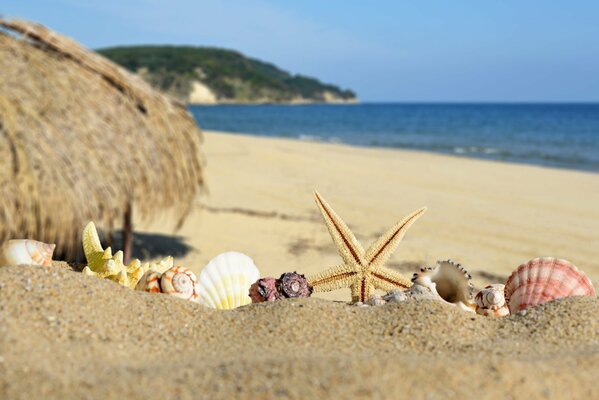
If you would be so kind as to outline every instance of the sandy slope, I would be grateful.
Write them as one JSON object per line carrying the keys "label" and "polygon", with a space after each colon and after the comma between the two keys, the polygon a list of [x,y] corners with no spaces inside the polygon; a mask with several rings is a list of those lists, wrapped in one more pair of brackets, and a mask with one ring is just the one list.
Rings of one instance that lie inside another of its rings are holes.
{"label": "sandy slope", "polygon": [[495,320],[467,313],[437,302],[425,301],[365,308],[316,299],[290,300],[248,306],[232,311],[218,311],[165,295],[136,292],[111,282],[56,267],[0,267],[0,399],[61,398],[145,399],[240,398],[370,398],[409,399],[484,398],[526,399],[545,398],[591,399],[599,396],[596,382],[599,365],[599,303],[595,298],[561,300],[508,318]]}
{"label": "sandy slope", "polygon": [[[228,250],[242,251],[254,258],[263,275],[277,275],[290,270],[312,273],[339,263],[339,258],[313,201],[312,190],[316,188],[347,222],[365,246],[402,217],[422,205],[428,205],[428,211],[409,231],[390,263],[411,275],[418,263],[433,263],[438,259],[452,258],[461,262],[473,273],[477,284],[502,280],[521,263],[538,256],[555,256],[571,260],[587,273],[594,282],[599,282],[599,174],[595,174],[485,161],[401,150],[373,149],[208,132],[205,137],[209,194],[199,200],[206,208],[197,207],[178,234],[192,249],[178,261],[199,271],[211,257]],[[164,220],[137,226],[146,232],[172,234],[172,226],[165,215]],[[348,291],[323,296],[348,300]]]}

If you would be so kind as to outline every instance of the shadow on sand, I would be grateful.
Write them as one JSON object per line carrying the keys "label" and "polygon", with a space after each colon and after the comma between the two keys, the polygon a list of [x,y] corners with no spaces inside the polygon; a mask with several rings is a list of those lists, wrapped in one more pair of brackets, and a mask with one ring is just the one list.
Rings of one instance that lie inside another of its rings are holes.
{"label": "shadow on sand", "polygon": [[[194,249],[193,247],[184,242],[184,237],[182,236],[134,232],[133,235],[133,249],[132,258],[137,258],[141,260],[146,260],[170,256],[175,258],[179,258],[184,256]],[[113,232],[113,251],[117,251],[121,248],[122,238],[122,231],[118,230]]]}

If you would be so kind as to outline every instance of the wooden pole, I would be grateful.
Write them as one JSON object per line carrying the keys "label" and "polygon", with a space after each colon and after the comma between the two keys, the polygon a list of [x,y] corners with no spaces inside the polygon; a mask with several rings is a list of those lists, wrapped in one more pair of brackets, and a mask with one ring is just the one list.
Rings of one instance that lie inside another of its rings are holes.
{"label": "wooden pole", "polygon": [[123,226],[123,245],[124,261],[127,266],[130,261],[132,254],[132,213],[131,204],[132,203],[128,202],[125,208]]}

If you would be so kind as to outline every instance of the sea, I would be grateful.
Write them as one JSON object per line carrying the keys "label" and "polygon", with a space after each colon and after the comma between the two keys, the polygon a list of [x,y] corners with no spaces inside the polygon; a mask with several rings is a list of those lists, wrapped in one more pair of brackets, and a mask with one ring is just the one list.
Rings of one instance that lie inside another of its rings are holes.
{"label": "sea", "polygon": [[358,146],[410,149],[509,162],[599,172],[599,103],[571,104],[532,104],[487,104],[362,103],[347,105],[227,105],[190,106],[190,110],[203,130],[216,130],[270,137],[294,138],[299,140],[340,143]]}

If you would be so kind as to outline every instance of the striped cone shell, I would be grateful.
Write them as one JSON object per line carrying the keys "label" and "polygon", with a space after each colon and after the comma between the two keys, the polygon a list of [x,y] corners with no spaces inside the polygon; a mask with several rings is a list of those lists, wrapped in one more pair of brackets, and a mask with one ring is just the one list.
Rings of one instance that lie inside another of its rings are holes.
{"label": "striped cone shell", "polygon": [[149,270],[142,276],[136,285],[135,290],[137,290],[155,293],[161,293],[160,280],[161,274],[158,272],[153,270]]}
{"label": "striped cone shell", "polygon": [[487,286],[478,292],[475,297],[476,311],[480,315],[492,317],[502,317],[510,314],[509,308],[505,300],[504,293],[505,284],[493,284]]}
{"label": "striped cone shell", "polygon": [[195,275],[191,270],[183,267],[173,267],[161,275],[160,280],[160,285],[162,293],[170,294],[179,298],[188,300],[197,301],[199,294],[199,289],[197,277]]}
{"label": "striped cone shell", "polygon": [[14,240],[8,240],[0,248],[0,266],[5,265],[19,265],[23,264],[45,266],[51,266],[53,253],[55,248],[55,244],[50,244],[28,239],[18,239]]}
{"label": "striped cone shell", "polygon": [[513,313],[557,299],[572,296],[595,296],[596,292],[589,278],[568,261],[549,257],[544,258],[537,258],[519,266],[508,279],[505,286],[505,298],[509,306],[510,312]]}

